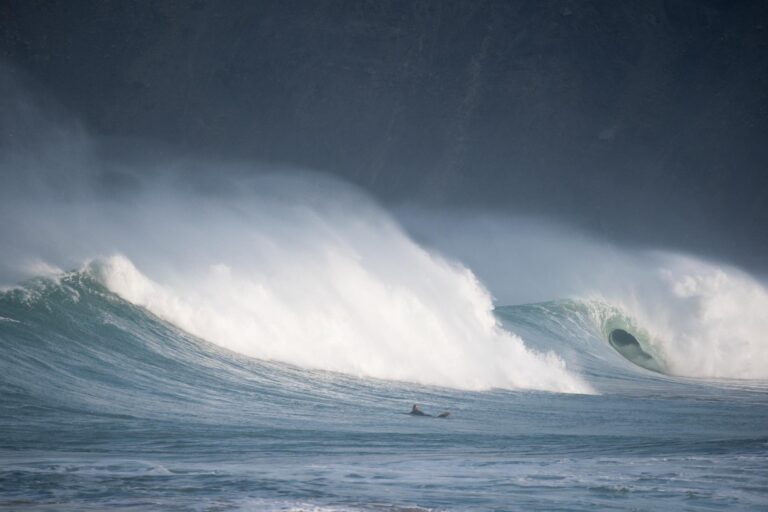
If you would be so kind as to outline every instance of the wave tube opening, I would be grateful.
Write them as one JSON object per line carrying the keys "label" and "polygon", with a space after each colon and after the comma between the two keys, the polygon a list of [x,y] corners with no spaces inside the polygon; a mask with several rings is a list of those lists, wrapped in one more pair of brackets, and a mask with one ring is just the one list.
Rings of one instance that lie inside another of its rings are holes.
{"label": "wave tube opening", "polygon": [[637,338],[625,330],[616,328],[612,330],[608,336],[608,340],[611,346],[620,354],[629,361],[645,369],[659,373],[665,373],[657,360],[650,354],[643,349]]}

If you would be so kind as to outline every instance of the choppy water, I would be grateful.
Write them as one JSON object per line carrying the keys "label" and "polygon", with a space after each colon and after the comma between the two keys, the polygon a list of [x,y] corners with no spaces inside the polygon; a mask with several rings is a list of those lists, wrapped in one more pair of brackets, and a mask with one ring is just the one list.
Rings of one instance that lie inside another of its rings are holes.
{"label": "choppy water", "polygon": [[[496,308],[502,324],[536,350],[554,350],[597,394],[571,394],[518,390],[465,391],[353,377],[251,359],[194,337],[122,299],[83,272],[70,274],[58,281],[38,279],[0,296],[0,508],[10,510],[526,510],[763,510],[768,509],[768,387],[764,381],[695,380],[668,376],[640,368],[617,353],[606,340],[605,325],[596,321],[590,304],[567,302]],[[415,402],[431,413],[451,410],[449,419],[405,415]]]}

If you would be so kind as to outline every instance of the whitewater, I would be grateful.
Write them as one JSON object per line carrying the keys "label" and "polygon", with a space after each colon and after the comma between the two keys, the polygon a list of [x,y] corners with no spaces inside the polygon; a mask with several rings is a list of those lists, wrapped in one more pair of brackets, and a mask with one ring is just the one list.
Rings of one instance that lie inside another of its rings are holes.
{"label": "whitewater", "polygon": [[[149,182],[137,180],[131,192],[109,195],[88,173],[53,191],[36,179],[15,183],[0,205],[6,246],[0,271],[6,281],[0,300],[0,506],[8,510],[660,510],[761,510],[768,502],[768,290],[758,278],[727,265],[669,251],[626,251],[543,222],[475,218],[402,210],[394,215],[355,188],[314,173],[263,173],[255,177],[224,169],[215,181],[183,181],[164,164]],[[430,413],[452,411],[448,419],[407,415],[414,402]]]}

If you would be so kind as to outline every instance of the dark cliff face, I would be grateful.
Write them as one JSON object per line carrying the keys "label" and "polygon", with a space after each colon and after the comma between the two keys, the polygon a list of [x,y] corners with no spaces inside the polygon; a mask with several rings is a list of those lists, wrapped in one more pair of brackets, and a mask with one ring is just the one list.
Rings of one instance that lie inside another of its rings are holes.
{"label": "dark cliff face", "polygon": [[83,118],[94,133],[116,139],[160,143],[182,152],[283,163],[328,171],[359,184],[385,200],[424,202],[546,215],[587,227],[609,238],[702,251],[759,267],[768,251],[768,21],[768,3],[716,1],[591,2],[543,1],[288,2],[235,0],[230,2],[8,1],[2,6],[2,58],[34,79],[67,108]]}

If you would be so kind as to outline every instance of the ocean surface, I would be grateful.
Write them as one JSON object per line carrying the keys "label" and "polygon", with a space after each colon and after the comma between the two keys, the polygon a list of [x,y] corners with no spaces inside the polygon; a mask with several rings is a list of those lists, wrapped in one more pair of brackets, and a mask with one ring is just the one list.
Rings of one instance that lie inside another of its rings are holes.
{"label": "ocean surface", "polygon": [[[0,295],[0,510],[303,510],[307,511],[528,510],[766,510],[768,506],[768,385],[763,381],[672,377],[643,367],[609,341],[618,325],[631,332],[631,326],[602,305],[572,300],[495,308],[500,327],[521,337],[532,352],[554,351],[590,390],[576,393],[494,388],[470,390],[354,376],[260,360],[200,339],[113,293],[88,269],[49,278],[35,278]],[[431,415],[450,410],[448,419],[407,415],[415,402]],[[637,334],[641,357],[654,356]]]}

